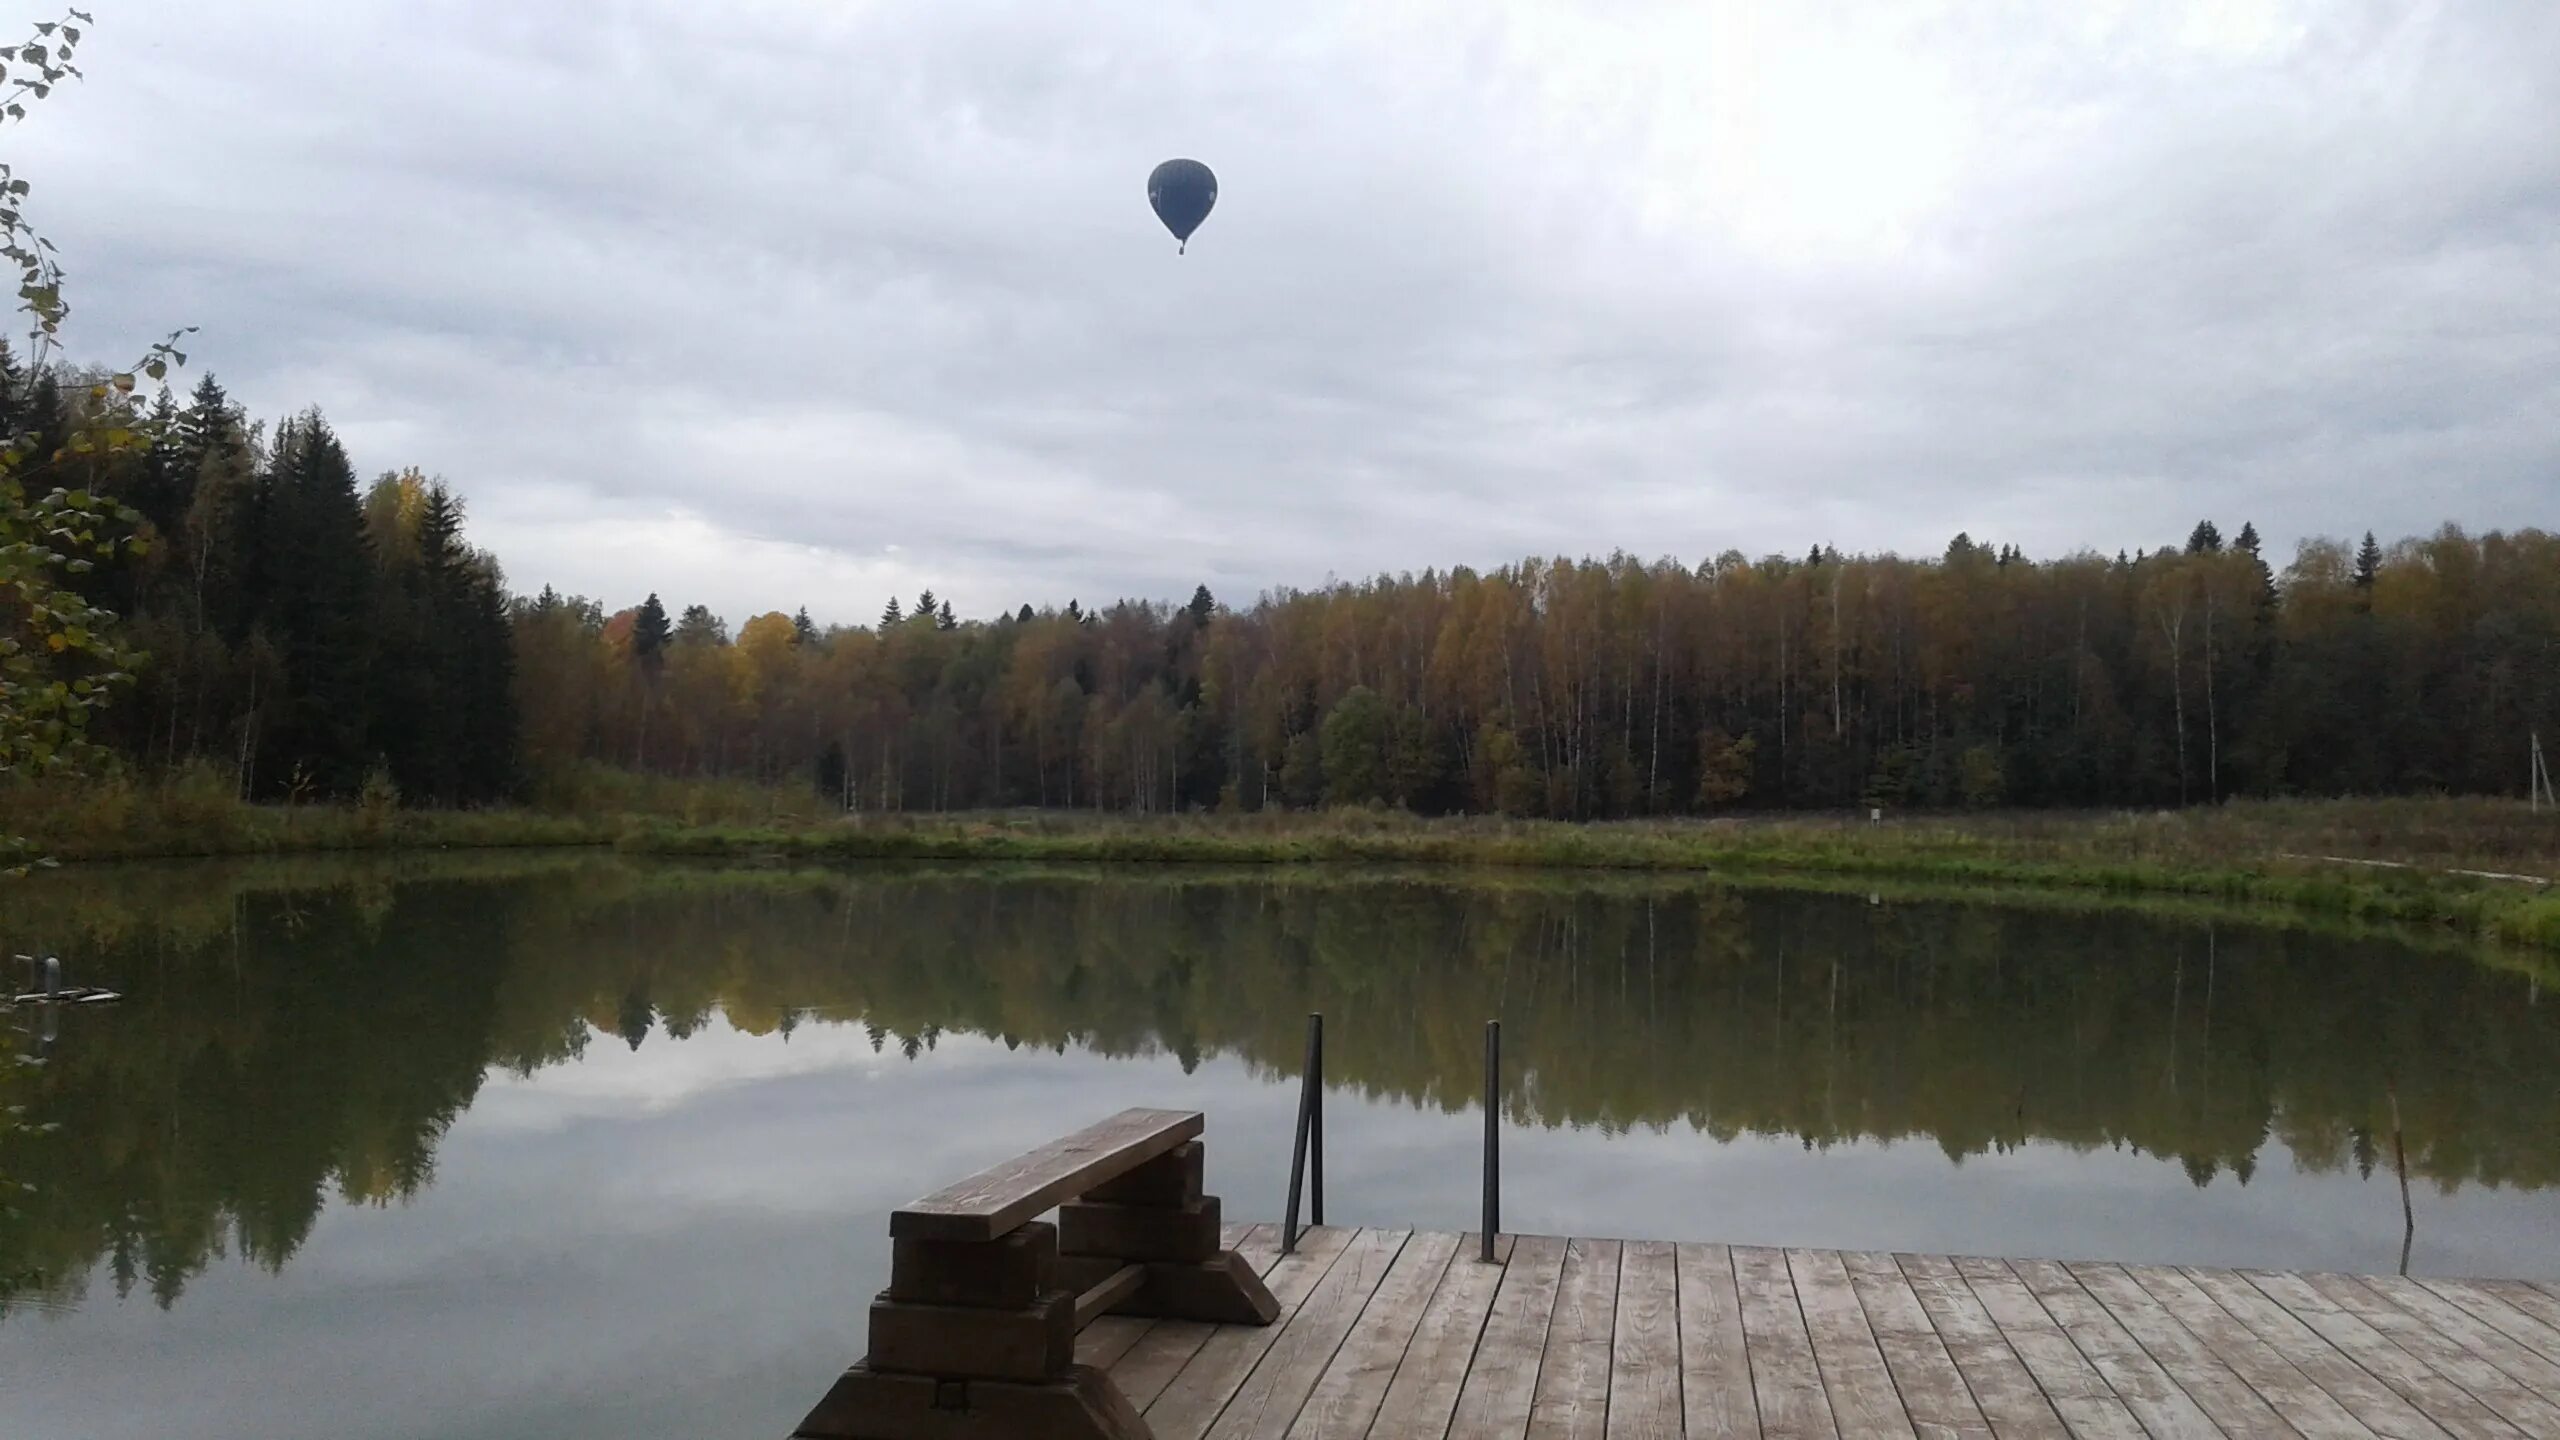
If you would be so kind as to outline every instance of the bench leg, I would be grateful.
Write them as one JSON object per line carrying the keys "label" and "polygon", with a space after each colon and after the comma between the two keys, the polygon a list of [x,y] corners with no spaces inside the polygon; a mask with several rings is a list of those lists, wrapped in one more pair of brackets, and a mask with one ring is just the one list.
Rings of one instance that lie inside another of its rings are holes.
{"label": "bench leg", "polygon": [[1153,1440],[1150,1428],[1102,1371],[1083,1365],[1070,1366],[1060,1379],[1037,1383],[943,1380],[928,1376],[875,1372],[859,1363],[845,1372],[794,1432],[794,1440]]}

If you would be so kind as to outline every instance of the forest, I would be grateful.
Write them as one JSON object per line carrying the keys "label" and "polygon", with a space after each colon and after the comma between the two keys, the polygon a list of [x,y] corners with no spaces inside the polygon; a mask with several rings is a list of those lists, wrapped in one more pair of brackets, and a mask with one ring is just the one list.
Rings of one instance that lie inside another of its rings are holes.
{"label": "forest", "polygon": [[[1530,559],[1483,571],[1452,566],[1222,603],[1204,584],[1186,602],[1030,603],[1031,597],[891,598],[873,625],[818,627],[800,600],[868,615],[870,600],[795,596],[733,627],[701,604],[513,589],[495,557],[470,546],[461,496],[414,468],[369,483],[319,411],[253,423],[211,376],[151,414],[150,445],[97,456],[63,455],[68,478],[132,507],[146,545],[81,580],[144,656],[97,732],[142,778],[211,767],[252,800],[352,798],[374,786],[413,805],[541,800],[595,767],[810,787],[849,810],[921,811],[1032,806],[1159,812],[1380,805],[1569,819],[1720,812],[1734,808],[1952,808],[2209,804],[2231,796],[2520,793],[2537,729],[2560,736],[2560,536],[2453,527],[2385,544],[2306,541],[2279,569],[2246,522],[2227,538],[2212,519],[2177,544],[2038,558],[1960,533],[1936,557],[1844,553]],[[87,376],[0,375],[0,395],[29,397],[0,431],[68,432]]]}

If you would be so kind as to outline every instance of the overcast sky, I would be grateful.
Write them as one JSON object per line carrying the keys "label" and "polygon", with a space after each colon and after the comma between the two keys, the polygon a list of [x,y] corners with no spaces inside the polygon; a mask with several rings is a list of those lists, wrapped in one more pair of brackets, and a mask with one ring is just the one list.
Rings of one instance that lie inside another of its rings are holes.
{"label": "overcast sky", "polygon": [[[2280,562],[2299,536],[2554,523],[2560,507],[2560,7],[2541,3],[1703,3],[1699,0],[1391,0],[467,3],[97,0],[83,83],[57,93],[9,141],[71,266],[75,351],[103,360],[192,322],[194,358],[262,416],[322,406],[367,474],[412,463],[452,481],[516,587],[709,603],[731,618],[804,604],[822,620],[860,621],[930,585],[970,614],[1070,598],[1185,597],[1198,581],[1240,604],[1265,587],[1549,554],[1940,548],[1957,529],[2039,553],[2177,542],[2198,516],[2258,524]],[[1180,154],[1217,170],[1220,203],[1182,257],[1145,205],[1147,171]]]}

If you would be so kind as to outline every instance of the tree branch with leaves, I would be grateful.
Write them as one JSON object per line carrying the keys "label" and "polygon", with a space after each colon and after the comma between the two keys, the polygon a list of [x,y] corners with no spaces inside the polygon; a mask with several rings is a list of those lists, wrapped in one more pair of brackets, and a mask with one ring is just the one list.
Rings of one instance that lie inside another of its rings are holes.
{"label": "tree branch with leaves", "polygon": [[[36,231],[24,211],[32,188],[10,161],[0,160],[0,251],[20,268],[19,310],[28,317],[27,366],[8,381],[6,434],[0,434],[0,779],[32,778],[95,763],[104,753],[89,737],[90,720],[146,658],[121,641],[119,617],[84,594],[80,580],[108,559],[140,552],[136,512],[83,480],[114,456],[146,450],[153,442],[153,422],[136,399],[137,373],[157,383],[187,358],[176,346],[190,329],[175,331],[146,351],[132,368],[96,378],[64,434],[48,434],[34,424],[28,399],[58,364],[58,336],[69,313],[63,267],[54,243]],[[69,79],[83,78],[73,59],[92,17],[73,9],[60,20],[37,23],[29,40],[0,54],[0,132],[25,122],[29,106]],[[0,873],[20,872],[39,860],[24,841],[0,833]]]}

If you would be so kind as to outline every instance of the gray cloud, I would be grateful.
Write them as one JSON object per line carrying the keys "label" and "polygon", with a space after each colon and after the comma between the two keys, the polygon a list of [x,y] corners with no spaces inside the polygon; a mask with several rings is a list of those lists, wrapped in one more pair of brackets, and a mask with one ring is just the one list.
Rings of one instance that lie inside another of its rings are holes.
{"label": "gray cloud", "polygon": [[[320,403],[372,469],[415,463],[454,479],[515,584],[711,603],[734,618],[776,606],[856,621],[929,584],[981,615],[1022,602],[1258,588],[1531,554],[1938,546],[1959,527],[2043,551],[2175,541],[2198,515],[2255,520],[2279,548],[2302,534],[2548,522],[2560,484],[2560,32],[2530,8],[2488,3],[1742,7],[1605,1],[1221,6],[756,3],[739,7],[154,3],[108,7],[85,68],[20,134],[40,216],[72,256],[81,348],[116,354],[178,322],[201,324],[196,356],[264,414]],[[1142,201],[1146,170],[1177,153],[1217,167],[1222,200],[1188,257],[1176,258]]]}

